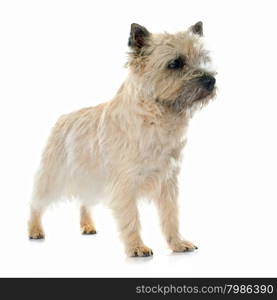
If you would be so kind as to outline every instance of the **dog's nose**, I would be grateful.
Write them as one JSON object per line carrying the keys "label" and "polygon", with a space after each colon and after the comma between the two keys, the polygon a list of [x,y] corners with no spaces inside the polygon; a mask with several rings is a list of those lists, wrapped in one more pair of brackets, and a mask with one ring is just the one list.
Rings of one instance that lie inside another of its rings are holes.
{"label": "dog's nose", "polygon": [[208,91],[212,91],[214,88],[216,80],[213,76],[209,75],[204,75],[200,78],[200,82],[204,88],[205,87]]}

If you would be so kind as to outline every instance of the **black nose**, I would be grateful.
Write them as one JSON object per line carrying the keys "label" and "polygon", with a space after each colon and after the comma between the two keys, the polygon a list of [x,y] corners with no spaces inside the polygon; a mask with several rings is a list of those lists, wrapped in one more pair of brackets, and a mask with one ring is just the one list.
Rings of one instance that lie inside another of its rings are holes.
{"label": "black nose", "polygon": [[216,80],[213,76],[208,75],[204,75],[200,78],[200,82],[204,88],[205,87],[208,91],[212,91],[214,88]]}

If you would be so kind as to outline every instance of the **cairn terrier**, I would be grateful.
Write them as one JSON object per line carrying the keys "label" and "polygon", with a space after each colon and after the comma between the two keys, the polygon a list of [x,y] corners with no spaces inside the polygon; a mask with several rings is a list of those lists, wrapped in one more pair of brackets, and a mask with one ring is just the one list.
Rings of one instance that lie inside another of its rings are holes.
{"label": "cairn terrier", "polygon": [[35,178],[31,207],[31,214],[29,222],[29,238],[34,239],[45,238],[41,218],[47,207],[63,197],[80,199],[81,205],[80,227],[83,234],[95,234],[96,230],[90,211],[91,206],[102,201],[110,207],[116,219],[121,238],[128,256],[153,256],[152,250],[143,243],[140,233],[140,224],[137,206],[139,199],[147,197],[153,201],[158,209],[162,231],[170,248],[176,252],[192,251],[198,248],[180,236],[178,221],[178,186],[177,179],[180,167],[181,153],[186,141],[186,133],[190,119],[194,112],[207,104],[215,95],[215,73],[205,67],[210,61],[209,53],[203,46],[203,26],[201,21],[184,31],[173,34],[166,33],[152,34],[145,27],[132,23],[128,45],[130,49],[128,60],[129,75],[111,101],[64,115],[57,122],[53,129],[43,154],[40,166]]}

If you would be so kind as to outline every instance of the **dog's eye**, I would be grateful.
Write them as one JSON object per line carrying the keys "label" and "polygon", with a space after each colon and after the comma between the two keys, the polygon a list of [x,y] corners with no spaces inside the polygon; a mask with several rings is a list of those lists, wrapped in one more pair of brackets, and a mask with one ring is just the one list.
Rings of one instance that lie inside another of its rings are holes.
{"label": "dog's eye", "polygon": [[168,69],[180,69],[184,66],[185,62],[184,61],[181,57],[177,57],[179,58],[173,60],[169,62],[168,67]]}

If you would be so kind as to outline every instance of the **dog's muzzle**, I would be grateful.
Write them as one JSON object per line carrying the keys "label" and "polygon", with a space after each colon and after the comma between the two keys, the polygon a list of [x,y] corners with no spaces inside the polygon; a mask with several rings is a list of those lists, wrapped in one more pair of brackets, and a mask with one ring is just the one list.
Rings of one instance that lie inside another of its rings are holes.
{"label": "dog's muzzle", "polygon": [[210,92],[213,91],[216,81],[216,80],[213,76],[209,75],[203,75],[203,76],[199,78],[199,81],[202,86],[208,91]]}

